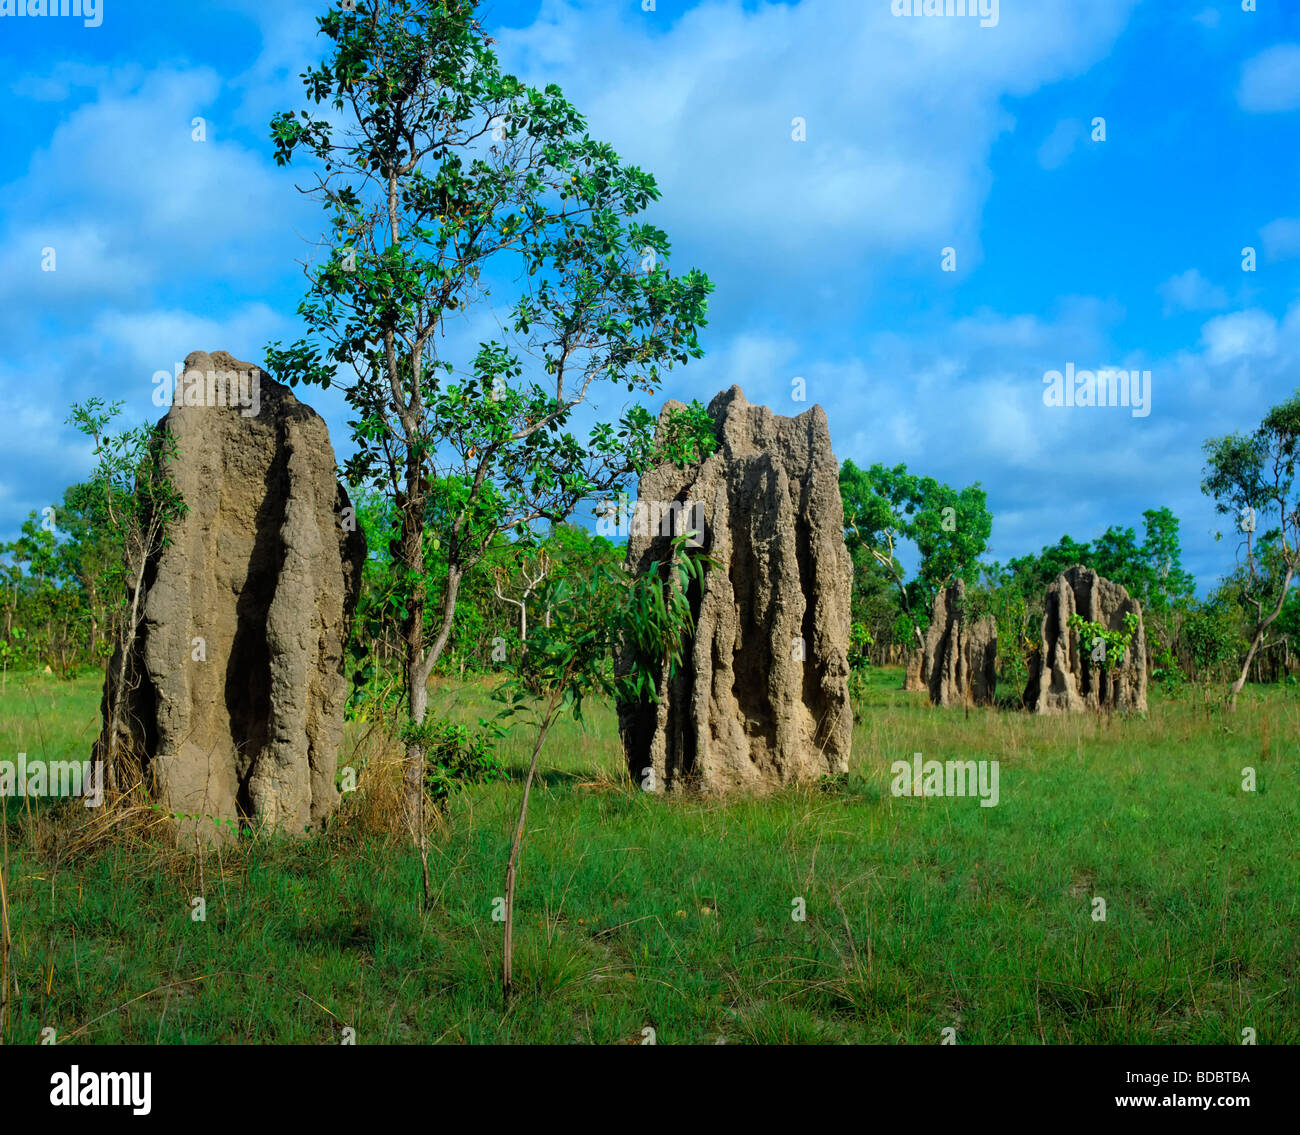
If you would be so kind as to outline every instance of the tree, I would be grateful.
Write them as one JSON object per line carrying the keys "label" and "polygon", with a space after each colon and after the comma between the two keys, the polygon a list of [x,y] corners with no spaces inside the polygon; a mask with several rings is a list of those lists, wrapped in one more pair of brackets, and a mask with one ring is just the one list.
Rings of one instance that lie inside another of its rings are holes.
{"label": "tree", "polygon": [[1197,605],[1189,612],[1184,625],[1184,635],[1188,645],[1194,680],[1198,675],[1202,680],[1205,706],[1209,707],[1209,684],[1221,666],[1235,659],[1238,653],[1237,637],[1228,614],[1219,601]]}
{"label": "tree", "polygon": [[166,429],[146,425],[111,435],[105,430],[120,411],[121,402],[106,407],[102,399],[94,398],[73,407],[68,422],[93,441],[96,465],[91,479],[78,496],[90,519],[89,523],[100,531],[113,534],[114,552],[105,562],[115,564],[104,590],[123,597],[109,664],[104,727],[96,758],[103,761],[106,781],[111,788],[119,787],[122,736],[122,709],[126,693],[126,667],[143,619],[144,576],[152,557],[168,542],[170,526],[185,515],[187,507],[169,477],[168,464],[176,458],[176,438]]}
{"label": "tree", "polygon": [[1075,542],[1067,533],[1054,545],[1045,546],[1039,553],[1011,559],[1008,564],[1008,573],[1026,597],[1037,597],[1041,604],[1042,593],[1060,574],[1075,564],[1088,564],[1092,557],[1091,544]]}
{"label": "tree", "polygon": [[[310,101],[333,107],[334,118],[289,110],[271,120],[277,163],[312,157],[320,164],[310,193],[328,212],[327,255],[306,271],[310,287],[299,309],[310,334],[290,347],[268,346],[269,369],[290,381],[341,386],[352,409],[355,452],[344,468],[352,484],[379,487],[394,503],[399,528],[393,566],[402,606],[407,708],[412,728],[406,746],[405,802],[408,821],[423,845],[422,750],[418,734],[427,709],[427,681],[449,641],[461,582],[503,532],[526,540],[538,521],[562,522],[582,500],[608,494],[651,462],[652,415],[635,405],[616,424],[598,423],[583,442],[571,432],[575,408],[588,404],[596,382],[654,393],[663,367],[697,358],[710,281],[696,270],[675,276],[668,271],[669,242],[663,231],[632,219],[659,197],[653,178],[586,134],[584,120],[553,84],[539,91],[502,72],[475,15],[477,0],[362,0],[353,11],[332,11],[318,20],[331,54],[303,76]],[[502,333],[458,360],[448,334],[451,322],[480,304]],[[445,533],[431,534],[427,516],[436,484],[453,475],[464,490],[445,511],[452,521]],[[518,286],[506,312],[491,308],[490,297],[513,282]],[[434,593],[431,560],[445,573]]]}
{"label": "tree", "polygon": [[62,507],[58,510],[59,528],[65,534],[64,557],[68,573],[82,593],[86,625],[86,655],[92,663],[99,663],[110,653],[117,628],[113,617],[119,605],[121,562],[120,533],[107,525],[108,518],[98,505],[103,485],[93,482],[73,484],[65,491]]}
{"label": "tree", "polygon": [[1164,612],[1172,606],[1190,602],[1194,595],[1195,581],[1181,564],[1180,522],[1170,509],[1163,506],[1157,509],[1148,509],[1143,512],[1145,534],[1139,555],[1147,571],[1139,596],[1145,610]]}
{"label": "tree", "polygon": [[997,660],[1000,684],[1023,692],[1028,679],[1030,659],[1037,650],[1036,640],[1029,637],[1032,597],[1025,591],[1023,578],[996,561],[982,566],[979,584],[968,594],[967,613],[972,619],[988,615],[995,619],[997,630]]}
{"label": "tree", "polygon": [[[585,699],[600,693],[619,701],[654,701],[660,674],[672,681],[684,659],[695,624],[689,593],[703,590],[705,573],[718,564],[708,556],[688,551],[690,532],[673,539],[664,563],[651,563],[645,573],[633,577],[608,563],[595,562],[592,572],[547,581],[547,602],[558,614],[551,624],[536,629],[514,671],[514,691],[506,712],[530,715],[537,730],[507,863],[504,898],[503,998],[508,1006],[513,992],[514,895],[530,796],[541,750],[550,730],[566,706],[580,723]],[[613,651],[623,649],[626,666],[616,675],[610,663]],[[528,693],[536,687],[546,691],[541,705],[535,705]]]}
{"label": "tree", "polygon": [[[863,471],[847,459],[841,468],[839,479],[845,514],[845,538],[851,557],[864,548],[889,578],[897,592],[908,632],[918,651],[924,648],[924,631],[935,596],[957,578],[975,583],[979,557],[986,548],[992,525],[985,494],[977,482],[958,491],[932,478],[910,474],[902,463],[890,469],[878,463]],[[916,576],[908,583],[898,553],[902,539],[914,543],[920,560]]]}
{"label": "tree", "polygon": [[1089,548],[1086,544],[1080,547],[1082,557],[1079,561],[1091,567],[1103,576],[1122,585],[1142,604],[1144,611],[1164,611],[1174,602],[1191,598],[1195,583],[1182,567],[1178,518],[1166,507],[1143,511],[1145,532],[1143,542],[1138,544],[1134,528],[1109,527]]}
{"label": "tree", "polygon": [[851,623],[864,629],[867,639],[863,643],[863,662],[867,653],[873,651],[880,662],[889,661],[889,651],[900,644],[907,647],[911,639],[911,629],[902,611],[899,594],[893,579],[860,541],[849,550],[852,567],[851,598]]}
{"label": "tree", "polygon": [[520,596],[517,600],[503,593],[502,588],[509,586],[510,573],[505,566],[498,567],[494,574],[494,593],[500,601],[517,607],[519,612],[519,634],[521,646],[527,646],[527,604],[529,599],[542,585],[551,569],[551,562],[544,548],[538,550],[536,556],[523,559],[518,566],[518,574],[520,578]]}
{"label": "tree", "polygon": [[1300,643],[1300,590],[1291,594],[1274,625],[1275,630],[1281,638],[1283,649],[1283,656],[1280,671],[1281,680],[1291,678],[1290,674],[1294,644]]}
{"label": "tree", "polygon": [[[73,627],[78,617],[81,598],[76,579],[70,570],[67,541],[57,527],[61,518],[58,508],[51,508],[42,515],[32,511],[22,525],[18,539],[3,548],[18,573],[15,589],[15,612],[21,620],[31,660],[38,664],[43,659],[50,668],[65,677],[69,676],[71,660],[75,652]],[[18,636],[10,636],[11,644]]]}
{"label": "tree", "polygon": [[[1235,711],[1237,698],[1246,681],[1249,669],[1268,629],[1283,610],[1300,565],[1300,492],[1296,480],[1296,465],[1300,447],[1300,392],[1270,411],[1257,429],[1248,435],[1235,433],[1205,442],[1206,465],[1202,490],[1214,499],[1218,513],[1234,516],[1242,536],[1238,546],[1238,562],[1242,569],[1241,600],[1250,612],[1249,644],[1239,676],[1232,685],[1229,706]],[[1260,520],[1271,520],[1276,523],[1256,537]],[[1267,558],[1259,555],[1261,544],[1269,549]]]}

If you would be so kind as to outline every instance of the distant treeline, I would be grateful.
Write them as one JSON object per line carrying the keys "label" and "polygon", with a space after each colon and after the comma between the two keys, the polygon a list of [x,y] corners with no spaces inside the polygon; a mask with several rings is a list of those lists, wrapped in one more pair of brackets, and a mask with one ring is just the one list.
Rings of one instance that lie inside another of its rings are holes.
{"label": "distant treeline", "polygon": [[[1300,672],[1300,591],[1293,580],[1284,587],[1288,548],[1281,530],[1255,532],[1252,511],[1239,519],[1237,537],[1250,536],[1251,556],[1240,559],[1204,600],[1196,598],[1194,581],[1182,566],[1179,520],[1167,506],[1145,510],[1141,537],[1133,528],[1112,526],[1092,542],[1080,542],[1067,535],[1037,552],[1000,563],[983,558],[993,520],[978,482],[959,491],[933,480],[908,474],[905,466],[860,469],[847,460],[840,471],[848,542],[854,570],[852,607],[855,655],[875,665],[915,663],[936,592],[961,577],[967,585],[967,601],[974,614],[991,614],[997,621],[1000,681],[1008,694],[1023,688],[1030,656],[1037,647],[1047,588],[1059,573],[1078,563],[1125,587],[1142,604],[1152,678],[1165,683],[1221,681],[1238,676],[1259,624],[1258,603],[1267,612],[1274,596],[1287,592],[1279,614],[1265,629],[1250,664],[1249,681],[1276,682]],[[910,579],[898,560],[898,547],[905,542],[919,551],[919,566]]]}
{"label": "distant treeline", "polygon": [[[100,486],[88,482],[67,488],[60,504],[29,514],[16,541],[0,544],[0,666],[5,671],[47,668],[64,678],[105,663],[129,615],[118,531],[95,505],[103,498]],[[596,564],[617,565],[622,563],[626,548],[579,525],[561,523],[527,544],[499,537],[461,583],[452,636],[437,670],[443,673],[485,673],[493,670],[506,652],[517,651],[531,624],[547,624],[546,585],[562,578],[591,573]],[[354,624],[355,676],[365,682],[396,666],[402,654],[403,605],[391,548],[397,537],[395,510],[381,497],[362,493],[355,501],[356,515],[370,547]],[[446,566],[431,556],[428,583],[435,594],[445,578]],[[442,517],[436,505],[430,522],[435,534]]]}
{"label": "distant treeline", "polygon": [[[1158,682],[1221,681],[1233,677],[1244,661],[1254,627],[1249,594],[1270,591],[1267,579],[1249,587],[1244,565],[1234,568],[1205,599],[1196,598],[1193,580],[1182,566],[1178,519],[1165,507],[1145,510],[1141,536],[1132,527],[1111,527],[1090,543],[1066,536],[1038,552],[999,563],[982,558],[993,520],[979,484],[958,491],[900,467],[863,470],[846,461],[840,474],[852,566],[853,665],[909,664],[923,638],[935,592],[961,576],[975,612],[992,614],[998,623],[1000,678],[1008,694],[1022,687],[1036,642],[1047,587],[1060,572],[1077,562],[1126,587],[1143,605],[1152,675]],[[0,667],[5,671],[46,668],[63,677],[105,663],[128,612],[117,534],[97,513],[95,484],[68,487],[59,505],[28,516],[16,541],[0,545],[0,583],[3,587]],[[490,674],[519,649],[531,626],[548,624],[547,585],[623,562],[625,547],[579,525],[562,524],[526,543],[501,536],[461,582],[451,640],[436,669],[440,674]],[[361,493],[355,506],[370,549],[354,625],[353,676],[360,690],[400,689],[404,610],[392,552],[397,516],[382,496]],[[1300,672],[1300,591],[1294,587],[1251,662],[1250,680],[1274,683]],[[1268,532],[1256,540],[1255,572],[1277,570]],[[919,568],[908,577],[897,553],[905,542],[919,552]],[[441,582],[436,554],[429,559],[429,589],[436,595]],[[455,485],[443,484],[433,501],[455,496]],[[435,504],[429,526],[436,533],[442,518]]]}

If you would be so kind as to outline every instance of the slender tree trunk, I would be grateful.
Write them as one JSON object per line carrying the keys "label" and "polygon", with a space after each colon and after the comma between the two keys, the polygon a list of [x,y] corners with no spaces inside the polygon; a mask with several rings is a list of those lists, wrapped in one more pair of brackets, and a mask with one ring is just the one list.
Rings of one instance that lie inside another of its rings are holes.
{"label": "slender tree trunk", "polygon": [[[407,619],[404,627],[407,694],[410,726],[417,731],[423,725],[427,714],[428,700],[424,621],[426,607],[424,541],[426,496],[423,490],[422,471],[417,457],[413,454],[408,458],[405,496],[401,503],[401,544],[402,558],[413,582],[408,601]],[[419,737],[412,735],[406,741],[404,781],[404,811],[412,842],[420,852],[422,885],[426,902],[429,895],[425,802],[426,746]]]}
{"label": "slender tree trunk", "polygon": [[449,639],[454,619],[454,613],[464,569],[459,566],[451,565],[448,571],[448,580],[443,602],[442,622],[434,642],[430,648],[426,664],[426,679],[435,666]]}
{"label": "slender tree trunk", "polygon": [[508,1007],[513,991],[513,919],[516,876],[531,789],[535,776],[540,751],[555,715],[555,710],[563,689],[562,683],[552,694],[536,740],[525,782],[518,819],[514,833],[507,868],[505,887],[505,913],[503,959],[503,1000]]}
{"label": "slender tree trunk", "polygon": [[[407,819],[413,821],[418,818],[419,806],[423,791],[424,757],[424,746],[419,740],[407,740],[406,751],[406,766],[404,778]],[[416,646],[408,637],[407,652],[407,696],[410,720],[415,727],[422,725],[427,714],[428,694],[424,680],[420,657],[415,654]]]}
{"label": "slender tree trunk", "polygon": [[122,704],[124,696],[127,659],[133,649],[138,629],[140,597],[148,558],[147,548],[151,545],[146,541],[144,550],[140,552],[139,563],[136,573],[128,622],[124,628],[118,649],[119,659],[106,728],[107,751],[102,754],[106,783],[111,790],[118,788],[117,759]]}
{"label": "slender tree trunk", "polygon": [[1288,567],[1280,592],[1278,600],[1273,610],[1257,627],[1239,676],[1231,688],[1229,703],[1229,710],[1235,712],[1237,705],[1237,698],[1247,679],[1252,661],[1254,660],[1260,644],[1268,628],[1280,613],[1288,597],[1291,582],[1294,577],[1294,568]]}
{"label": "slender tree trunk", "polygon": [[905,655],[904,663],[905,671],[903,689],[907,691],[917,691],[925,688],[921,673],[924,660],[925,641],[918,627],[914,625],[913,629],[917,644],[913,651],[909,655]]}
{"label": "slender tree trunk", "polygon": [[[4,809],[4,800],[0,797],[0,826],[3,830],[3,853],[0,859],[0,1045],[6,1042],[9,1011],[9,991],[11,979],[11,963],[8,891],[8,830],[7,815]],[[17,986],[15,975],[12,980],[16,990]]]}
{"label": "slender tree trunk", "polygon": [[[406,816],[414,845],[418,848],[421,859],[421,880],[424,899],[427,904],[430,894],[426,817],[425,813],[427,797],[425,789],[425,745],[417,740],[411,739],[407,741],[404,785],[406,801]],[[428,693],[422,667],[418,665],[411,666],[408,654],[408,694],[411,722],[418,725],[423,723],[427,714]]]}

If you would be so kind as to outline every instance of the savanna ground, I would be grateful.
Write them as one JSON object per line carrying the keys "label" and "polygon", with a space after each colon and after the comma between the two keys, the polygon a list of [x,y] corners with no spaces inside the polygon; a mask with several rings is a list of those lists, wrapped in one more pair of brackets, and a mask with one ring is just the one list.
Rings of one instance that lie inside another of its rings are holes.
{"label": "savanna ground", "polygon": [[[391,790],[393,763],[360,726],[350,728],[343,761],[361,767],[360,785],[330,832],[304,841],[255,839],[205,854],[169,849],[159,826],[125,818],[116,833],[74,834],[87,815],[77,802],[44,807],[8,800],[10,918],[18,989],[6,1040],[33,1044],[49,1026],[61,1043],[336,1043],[350,1025],[358,1043],[542,1042],[638,1043],[652,1026],[658,1043],[935,1043],[953,1026],[959,1043],[1238,1044],[1248,1026],[1263,1044],[1300,1043],[1297,970],[1300,965],[1300,697],[1295,690],[1248,688],[1236,715],[1206,711],[1199,693],[1153,697],[1148,719],[1038,718],[1016,712],[932,710],[889,669],[872,671],[847,779],[756,800],[665,798],[635,790],[622,773],[613,712],[592,706],[585,731],[567,721],[547,744],[530,814],[519,888],[516,975],[522,991],[504,1012],[499,991],[502,924],[493,920],[531,736],[522,726],[501,745],[512,780],[469,787],[455,798],[432,840],[432,904],[421,910],[419,858],[374,822]],[[11,678],[0,705],[4,757],[84,758],[98,722],[98,679]],[[926,759],[999,760],[1001,800],[894,798],[889,764],[919,751]],[[483,687],[458,683],[438,691],[442,711],[468,720],[490,711]],[[191,919],[191,898],[206,898],[206,922]],[[1257,770],[1257,792],[1242,791],[1243,767]],[[1106,899],[1106,921],[1094,921],[1094,897]],[[792,919],[795,898],[806,900],[806,921]]]}

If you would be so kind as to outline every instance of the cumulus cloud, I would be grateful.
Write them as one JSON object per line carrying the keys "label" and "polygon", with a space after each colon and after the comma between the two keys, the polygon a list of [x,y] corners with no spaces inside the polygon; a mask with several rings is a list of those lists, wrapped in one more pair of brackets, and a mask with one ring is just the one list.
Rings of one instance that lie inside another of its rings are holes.
{"label": "cumulus cloud", "polygon": [[270,338],[289,333],[290,321],[261,302],[244,306],[217,319],[182,310],[152,310],[140,312],[103,311],[94,320],[91,331],[97,340],[115,353],[140,389],[149,391],[151,376],[158,370],[170,370],[192,350],[227,350],[237,358],[258,362],[264,345]]}
{"label": "cumulus cloud", "polygon": [[[1025,554],[1067,532],[1078,540],[1092,539],[1113,523],[1140,527],[1142,510],[1167,504],[1183,520],[1187,565],[1208,586],[1225,567],[1207,535],[1216,523],[1211,502],[1199,491],[1202,444],[1210,434],[1252,429],[1265,409],[1291,394],[1300,370],[1300,301],[1279,320],[1252,308],[1207,319],[1196,347],[1158,358],[1118,342],[1126,327],[1125,312],[1112,303],[1075,296],[1059,302],[1051,317],[986,311],[915,334],[878,333],[847,358],[819,354],[797,340],[780,335],[739,334],[712,354],[703,385],[712,391],[734,378],[754,401],[765,401],[780,413],[795,414],[817,401],[828,413],[836,456],[862,465],[899,463],[957,485],[981,480],[995,517],[990,553],[1000,559]],[[1043,374],[1072,362],[1078,370],[1111,367],[1151,371],[1151,414],[1139,418],[1127,408],[1045,406]],[[786,376],[795,372],[807,378],[807,403],[794,403]]]}
{"label": "cumulus cloud", "polygon": [[[15,97],[41,102],[64,102],[78,89],[96,89],[113,81],[114,70],[106,65],[94,65],[72,60],[62,60],[47,71],[37,74],[18,75],[10,84],[10,91]],[[130,68],[137,76],[143,70],[131,64]]]}
{"label": "cumulus cloud", "polygon": [[[221,95],[221,79],[212,68],[116,66],[67,63],[38,79],[19,77],[13,92],[23,99],[73,100],[46,143],[31,154],[22,176],[0,188],[5,207],[0,219],[0,329],[8,344],[6,367],[0,374],[6,404],[0,445],[9,457],[0,482],[0,501],[9,529],[29,504],[28,492],[48,496],[89,465],[77,434],[64,425],[68,405],[93,393],[109,399],[123,398],[132,423],[158,415],[149,402],[148,374],[199,346],[246,349],[259,358],[266,330],[285,325],[265,304],[227,297],[257,294],[259,274],[290,269],[301,244],[288,226],[297,207],[291,184],[261,156],[228,138],[211,110]],[[192,140],[192,118],[208,117],[207,141]]]}
{"label": "cumulus cloud", "polygon": [[1233,313],[1212,319],[1203,327],[1201,339],[1209,362],[1219,364],[1232,363],[1243,359],[1265,358],[1275,355],[1279,348],[1278,321],[1264,310],[1248,310]]}
{"label": "cumulus cloud", "polygon": [[[86,218],[81,220],[28,221],[10,230],[0,246],[0,300],[32,302],[38,300],[42,310],[56,313],[67,308],[62,306],[108,295],[123,297],[138,294],[151,277],[148,266],[135,257],[124,255],[119,233],[101,219]],[[0,324],[18,324],[24,317],[13,303],[0,306]]]}
{"label": "cumulus cloud", "polygon": [[[1082,5],[1044,0],[985,30],[972,20],[893,18],[888,5],[848,0],[750,7],[733,0],[706,2],[670,21],[665,13],[643,13],[638,6],[563,0],[543,0],[538,18],[526,28],[499,32],[504,62],[532,82],[557,81],[588,117],[594,134],[609,139],[623,156],[653,171],[665,194],[656,218],[708,266],[709,249],[727,249],[722,281],[747,303],[792,302],[790,282],[855,263],[861,275],[884,271],[892,257],[920,257],[937,267],[941,247],[959,247],[962,272],[979,264],[979,215],[990,185],[987,161],[993,141],[1015,125],[1001,100],[1080,73],[1104,54],[1123,26],[1131,3],[1117,0]],[[795,118],[806,122],[806,142],[792,141]]]}
{"label": "cumulus cloud", "polygon": [[1253,113],[1268,113],[1292,111],[1300,108],[1300,43],[1284,43],[1272,46],[1249,59],[1244,65],[1237,91],[1237,100],[1240,108]]}
{"label": "cumulus cloud", "polygon": [[[261,48],[243,72],[231,77],[229,87],[241,96],[233,112],[233,120],[259,137],[265,136],[270,119],[275,112],[303,107],[306,97],[300,76],[310,62],[315,62],[327,48],[327,42],[318,34],[317,19],[325,10],[319,0],[275,0],[274,4],[259,0],[224,0],[226,5],[248,17],[257,25],[261,39]],[[330,108],[313,106],[313,114],[326,114]]]}
{"label": "cumulus cloud", "polygon": [[1228,297],[1224,289],[1211,283],[1194,267],[1176,275],[1163,282],[1157,289],[1164,301],[1164,315],[1180,312],[1191,312],[1220,309],[1228,306]]}
{"label": "cumulus cloud", "polygon": [[[27,219],[55,215],[96,217],[111,253],[134,262],[154,281],[176,271],[233,276],[267,264],[271,234],[284,231],[285,201],[293,194],[288,179],[277,175],[260,155],[222,137],[222,126],[208,111],[220,92],[220,77],[209,68],[167,69],[152,72],[138,82],[116,87],[76,109],[58,126],[47,147],[34,154],[25,178],[7,197],[13,215]],[[203,142],[193,139],[194,118],[205,118]]]}
{"label": "cumulus cloud", "polygon": [[1263,245],[1265,259],[1274,262],[1300,258],[1300,218],[1279,218],[1261,227],[1260,234]]}

